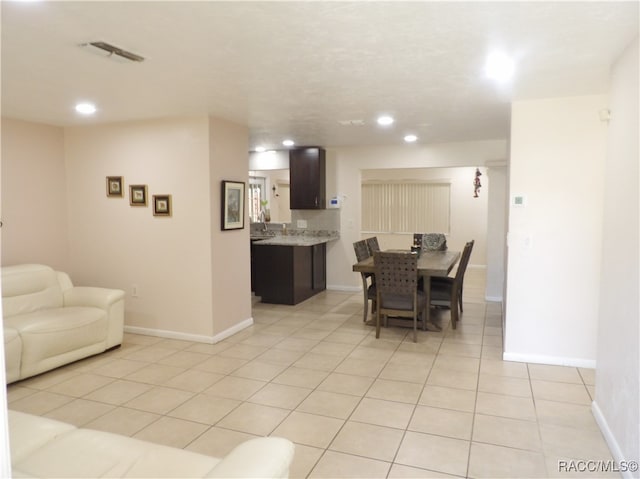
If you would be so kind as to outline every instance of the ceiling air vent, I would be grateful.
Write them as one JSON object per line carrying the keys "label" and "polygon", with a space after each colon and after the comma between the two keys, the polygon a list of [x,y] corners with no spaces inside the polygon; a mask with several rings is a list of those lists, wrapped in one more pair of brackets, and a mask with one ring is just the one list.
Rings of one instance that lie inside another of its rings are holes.
{"label": "ceiling air vent", "polygon": [[99,41],[95,42],[91,42],[83,44],[82,46],[89,47],[92,49],[98,49],[109,54],[108,55],[110,58],[114,54],[125,59],[136,62],[140,62],[144,61],[144,57],[124,50],[120,48],[105,42]]}

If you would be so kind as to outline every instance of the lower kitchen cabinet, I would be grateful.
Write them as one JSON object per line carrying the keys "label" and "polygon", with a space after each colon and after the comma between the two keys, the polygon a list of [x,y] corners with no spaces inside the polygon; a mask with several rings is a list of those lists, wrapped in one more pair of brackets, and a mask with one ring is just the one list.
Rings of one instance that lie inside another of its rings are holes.
{"label": "lower kitchen cabinet", "polygon": [[310,246],[261,245],[255,242],[252,246],[253,255],[252,262],[252,282],[256,296],[260,296],[263,303],[270,303],[295,305],[326,289],[326,243]]}

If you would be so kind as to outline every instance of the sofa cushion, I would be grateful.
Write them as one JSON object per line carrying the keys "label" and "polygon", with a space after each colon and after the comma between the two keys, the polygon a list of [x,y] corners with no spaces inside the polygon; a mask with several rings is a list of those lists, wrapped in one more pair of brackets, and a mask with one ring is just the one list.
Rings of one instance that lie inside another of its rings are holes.
{"label": "sofa cushion", "polygon": [[63,306],[63,298],[56,272],[48,266],[27,264],[21,265],[2,267],[2,280],[3,314],[5,318],[16,315],[28,313],[46,308],[55,308]]}
{"label": "sofa cushion", "polygon": [[36,450],[63,433],[77,429],[73,425],[16,411],[9,411],[8,418],[10,437],[11,464],[15,464],[25,459]]}
{"label": "sofa cushion", "polygon": [[294,445],[288,439],[267,437],[251,439],[237,446],[223,459],[101,431],[80,428],[51,419],[9,410],[9,427],[13,477],[83,477],[143,477],[164,478],[213,477],[236,478],[287,478],[294,452]]}
{"label": "sofa cushion", "polygon": [[5,318],[5,325],[17,330],[22,338],[23,347],[22,364],[33,364],[45,359],[87,346],[99,343],[104,343],[107,329],[107,319],[105,311],[97,308],[77,307],[65,307],[67,308],[47,309],[13,317]]}
{"label": "sofa cushion", "polygon": [[191,452],[151,443],[110,433],[86,429],[75,429],[57,436],[55,440],[45,444],[23,460],[13,464],[14,471],[18,471],[23,475],[38,477],[63,477],[67,478],[78,477],[82,478],[99,477],[202,477],[218,463],[219,459],[206,456]]}

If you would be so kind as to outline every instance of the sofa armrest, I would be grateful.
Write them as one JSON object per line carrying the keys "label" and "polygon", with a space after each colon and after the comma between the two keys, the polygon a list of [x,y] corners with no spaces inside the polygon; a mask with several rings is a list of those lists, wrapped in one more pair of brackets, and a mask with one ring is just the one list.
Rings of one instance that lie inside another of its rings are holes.
{"label": "sofa armrest", "polygon": [[63,302],[64,306],[74,306],[95,307],[108,311],[111,306],[118,301],[124,299],[124,291],[120,290],[95,287],[80,287],[76,286],[66,290],[63,294]]}
{"label": "sofa armrest", "polygon": [[293,443],[287,439],[278,437],[262,437],[249,440],[238,445],[215,466],[205,477],[210,478],[287,478],[289,474],[289,468],[293,459],[295,448]]}
{"label": "sofa armrest", "polygon": [[122,343],[124,331],[124,302],[125,294],[123,290],[94,287],[71,287],[63,292],[63,305],[68,307],[72,306],[89,307],[95,307],[105,310],[107,314],[108,327],[108,331],[105,345],[107,349],[118,346]]}

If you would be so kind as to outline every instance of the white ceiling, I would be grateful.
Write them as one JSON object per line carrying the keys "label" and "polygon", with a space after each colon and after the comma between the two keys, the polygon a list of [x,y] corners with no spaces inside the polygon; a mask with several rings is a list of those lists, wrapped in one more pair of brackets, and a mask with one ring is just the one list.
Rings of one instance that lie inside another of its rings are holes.
{"label": "white ceiling", "polygon": [[[4,116],[63,126],[175,116],[211,115],[250,126],[251,146],[281,147],[280,141],[289,136],[298,144],[332,146],[400,144],[405,133],[416,133],[421,143],[507,138],[511,99],[606,93],[609,67],[638,32],[638,2],[353,2],[331,1],[281,2],[144,1],[24,2],[2,1],[2,112]],[[517,71],[512,83],[500,86],[483,77],[483,64],[488,53],[496,48],[516,58]],[[147,58],[140,64],[99,55],[78,45],[100,39]],[[98,112],[93,118],[79,117],[72,109],[78,100],[89,100],[97,104]],[[398,121],[384,130],[374,123],[380,113],[391,113]],[[364,120],[364,126],[342,126],[340,120]]]}

